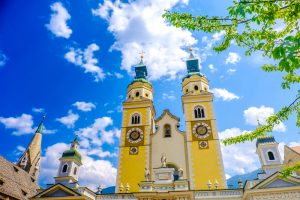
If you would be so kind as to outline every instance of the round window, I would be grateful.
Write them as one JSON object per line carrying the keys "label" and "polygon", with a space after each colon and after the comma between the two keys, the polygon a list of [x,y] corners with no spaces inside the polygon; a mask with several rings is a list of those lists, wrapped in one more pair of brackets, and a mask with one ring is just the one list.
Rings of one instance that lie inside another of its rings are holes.
{"label": "round window", "polygon": [[136,97],[139,97],[140,93],[138,92],[136,92],[135,96],[136,94]]}
{"label": "round window", "polygon": [[195,85],[194,88],[196,91],[199,89],[197,85]]}
{"label": "round window", "polygon": [[186,93],[188,93],[188,91],[190,90],[186,89]]}
{"label": "round window", "polygon": [[146,97],[148,97],[148,93],[146,93]]}

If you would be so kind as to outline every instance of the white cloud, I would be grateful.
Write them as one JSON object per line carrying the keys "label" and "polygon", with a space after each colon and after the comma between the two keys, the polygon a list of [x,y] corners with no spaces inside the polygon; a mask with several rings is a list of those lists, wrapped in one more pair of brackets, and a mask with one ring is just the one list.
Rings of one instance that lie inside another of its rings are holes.
{"label": "white cloud", "polygon": [[202,43],[206,44],[203,48],[199,50],[202,62],[203,61],[205,61],[207,57],[212,55],[212,49],[213,45],[217,43],[217,42],[221,40],[221,38],[225,35],[225,31],[221,31],[213,34],[212,37],[209,38],[208,36],[203,36],[201,42],[202,40]]}
{"label": "white cloud", "polygon": [[[244,110],[244,117],[246,121],[246,123],[250,125],[256,126],[258,125],[258,121],[257,120],[263,125],[266,124],[266,120],[267,118],[275,113],[274,108],[270,107],[261,106],[259,107],[249,107],[248,109]],[[279,124],[274,127],[273,131],[281,132],[285,132],[286,131],[286,127],[281,121]]]}
{"label": "white cloud", "polygon": [[76,121],[78,120],[79,116],[78,114],[74,114],[71,109],[70,111],[69,109],[68,114],[69,115],[59,118],[56,119],[56,120],[65,125],[66,125],[67,128],[73,128],[75,124]]}
{"label": "white cloud", "polygon": [[14,135],[19,135],[30,134],[34,132],[33,127],[32,129],[33,124],[33,120],[31,115],[27,114],[22,114],[21,116],[17,117],[7,117],[9,118],[0,117],[0,123],[1,123],[8,129],[14,129],[16,130],[11,133]]}
{"label": "white cloud", "polygon": [[47,147],[44,155],[41,160],[41,172],[39,177],[40,181],[41,182],[45,184],[52,183],[54,182],[53,176],[54,178],[57,174],[58,169],[59,165],[59,159],[64,151],[68,149],[69,147],[70,146],[64,143],[57,143],[53,145],[48,147]]}
{"label": "white cloud", "polygon": [[[113,123],[112,119],[109,117],[104,117],[100,118],[96,118],[94,123],[87,127],[79,129],[76,133],[78,135],[80,146],[79,152],[81,153],[82,157],[82,165],[79,172],[79,182],[81,186],[86,186],[95,189],[100,183],[105,187],[110,186],[115,184],[117,170],[110,161],[104,159],[107,158],[117,157],[117,152],[104,151],[102,147],[103,144],[109,145],[113,145],[117,141],[120,136],[120,130],[112,127]],[[56,176],[59,164],[59,159],[62,153],[69,148],[69,145],[64,143],[57,143],[47,148],[45,154],[42,158],[41,182],[45,183],[49,183],[53,182],[52,177]],[[53,162],[46,162],[50,160]]]}
{"label": "white cloud", "polygon": [[120,79],[124,77],[121,73],[116,72],[113,74],[117,77],[116,78]]}
{"label": "white cloud", "polygon": [[[52,130],[48,129],[44,126],[43,129],[43,134],[53,134],[57,132],[57,130],[55,129]],[[37,128],[36,126],[35,131]]]}
{"label": "white cloud", "polygon": [[222,31],[214,33],[212,37],[213,37],[213,41],[216,42],[220,40],[221,40],[221,39],[226,33],[226,32],[222,30]]}
{"label": "white cloud", "polygon": [[[95,190],[97,186],[101,183],[105,187],[109,186],[114,185],[116,177],[117,170],[110,161],[101,159],[102,160],[96,160],[88,155],[88,151],[84,148],[80,148],[79,151],[82,156],[82,161],[83,165],[80,167],[79,174],[79,182],[81,186],[86,186],[94,190]],[[42,162],[40,178],[40,182],[45,184],[50,183],[54,182],[53,176],[54,178],[57,174],[59,163],[59,159],[65,150],[69,149],[69,144],[61,143],[57,143],[53,145],[46,148],[45,154],[42,158]],[[47,161],[51,160],[51,162]]]}
{"label": "white cloud", "polygon": [[24,147],[20,145],[19,145],[16,147],[18,151],[23,152],[25,151],[25,147]]}
{"label": "white cloud", "polygon": [[6,55],[0,51],[0,67],[4,66],[6,63],[8,59]]}
{"label": "white cloud", "polygon": [[236,71],[236,69],[230,68],[227,70],[228,75],[229,73],[230,75],[235,73]]}
{"label": "white cloud", "polygon": [[14,151],[13,152],[13,153],[16,157],[16,159],[20,159],[18,157],[23,154],[26,149],[26,148],[20,145],[18,145]]}
{"label": "white cloud", "polygon": [[158,0],[150,1],[144,1],[140,0],[136,1],[129,1],[129,3],[123,3],[119,1],[113,2],[109,0],[105,0],[103,4],[99,4],[99,8],[91,10],[93,14],[107,20],[109,24],[108,30],[113,33],[116,40],[111,49],[121,51],[122,55],[122,59],[121,68],[126,70],[130,74],[132,74],[132,66],[136,65],[139,61],[138,54],[143,51],[146,52],[144,62],[147,65],[149,74],[149,79],[158,79],[162,77],[175,78],[178,74],[186,69],[184,60],[188,57],[188,53],[183,48],[196,44],[196,40],[189,31],[170,26],[162,17],[165,9],[169,10],[179,4],[186,4],[187,0],[168,0],[162,1]]}
{"label": "white cloud", "polygon": [[162,95],[162,99],[165,100],[175,100],[176,98],[174,91],[170,91],[167,93],[163,93]]}
{"label": "white cloud", "polygon": [[44,108],[38,108],[34,107],[33,109],[32,107],[32,112],[38,113],[42,113],[46,111],[45,110]]}
{"label": "white cloud", "polygon": [[92,147],[92,145],[100,146],[105,143],[110,144],[114,144],[114,138],[119,137],[120,131],[119,129],[114,128],[110,130],[107,130],[108,127],[113,125],[113,120],[109,117],[103,117],[95,119],[94,123],[89,126],[85,128],[82,128],[77,131],[76,132],[81,140],[85,141],[84,147],[88,148],[88,146]]}
{"label": "white cloud", "polygon": [[213,94],[214,92],[214,95],[216,98],[220,98],[224,101],[230,101],[235,99],[239,99],[240,97],[235,94],[230,92],[227,90],[223,88],[214,88],[210,90]]}
{"label": "white cloud", "polygon": [[67,10],[64,7],[61,2],[54,2],[50,7],[53,13],[51,15],[50,23],[48,24],[46,24],[46,26],[52,33],[58,37],[60,37],[69,38],[72,33],[72,31],[68,25],[67,26],[67,22],[71,17]]}
{"label": "white cloud", "polygon": [[237,64],[241,59],[240,55],[237,53],[233,52],[229,52],[228,57],[226,59],[225,64]]}
{"label": "white cloud", "polygon": [[65,54],[65,59],[70,62],[74,64],[83,68],[85,73],[90,73],[95,77],[95,81],[98,82],[99,80],[103,80],[105,78],[105,74],[103,71],[103,69],[98,66],[98,59],[94,57],[94,52],[99,50],[100,48],[97,44],[93,43],[92,42],[83,52],[81,49],[77,49],[71,48],[70,51]]}
{"label": "white cloud", "polygon": [[213,64],[209,64],[208,67],[209,68],[211,73],[215,73],[217,70],[214,66]]}
{"label": "white cloud", "polygon": [[[221,143],[221,148],[223,157],[225,172],[230,176],[232,176],[238,174],[242,174],[250,172],[260,167],[258,156],[257,157],[256,150],[255,141],[250,142],[240,143],[238,144],[226,146]],[[225,130],[221,132],[219,132],[219,135],[220,139],[228,138],[229,137],[233,137],[244,133],[247,131],[243,131],[238,128],[231,128]]]}
{"label": "white cloud", "polygon": [[96,105],[90,102],[78,101],[74,103],[73,106],[74,106],[79,110],[86,112],[90,111],[95,108],[96,108]]}
{"label": "white cloud", "polygon": [[225,178],[228,179],[232,177],[228,174],[225,174]]}

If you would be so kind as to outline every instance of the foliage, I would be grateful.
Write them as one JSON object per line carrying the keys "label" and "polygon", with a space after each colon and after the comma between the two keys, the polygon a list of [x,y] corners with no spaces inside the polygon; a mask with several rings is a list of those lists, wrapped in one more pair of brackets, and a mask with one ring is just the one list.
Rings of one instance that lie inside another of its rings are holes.
{"label": "foliage", "polygon": [[300,162],[299,162],[294,165],[287,167],[285,167],[285,168],[281,170],[282,176],[284,178],[288,177],[289,176],[294,172],[300,170]]}
{"label": "foliage", "polygon": [[[245,48],[245,55],[249,56],[256,52],[261,52],[261,55],[275,60],[277,64],[263,64],[262,69],[267,72],[283,72],[282,83],[282,89],[289,89],[292,84],[299,85],[300,81],[300,31],[299,26],[300,20],[300,0],[234,0],[232,6],[227,9],[228,13],[227,16],[211,16],[206,15],[200,16],[193,16],[188,13],[182,13],[167,11],[162,16],[176,27],[186,28],[195,31],[203,31],[207,33],[224,32],[225,34],[222,42],[213,48],[218,53],[224,51],[230,47],[233,42],[238,46]],[[254,131],[243,134],[236,137],[226,139],[222,142],[227,145],[253,140],[258,137],[265,136],[268,132],[272,132],[274,126],[282,121],[287,120],[290,115],[295,112],[297,116],[296,126],[300,127],[300,90],[294,101],[288,106],[284,107],[277,113],[268,118],[265,125],[257,127]],[[290,173],[289,168],[284,172]]]}

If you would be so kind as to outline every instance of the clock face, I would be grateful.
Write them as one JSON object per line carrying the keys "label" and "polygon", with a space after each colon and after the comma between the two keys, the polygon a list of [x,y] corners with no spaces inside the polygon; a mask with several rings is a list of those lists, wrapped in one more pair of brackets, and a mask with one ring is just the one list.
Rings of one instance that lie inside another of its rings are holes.
{"label": "clock face", "polygon": [[202,123],[198,123],[194,125],[193,130],[193,132],[192,130],[194,136],[200,139],[203,138],[204,138],[208,137],[211,132],[211,130],[209,126],[210,125],[205,124],[207,123],[200,122]]}
{"label": "clock face", "polygon": [[137,128],[133,128],[131,129],[127,132],[127,136],[126,136],[128,141],[131,143],[136,143],[140,142],[143,138],[143,133],[141,129]]}
{"label": "clock face", "polygon": [[208,142],[206,141],[200,141],[199,144],[200,149],[204,149],[208,148]]}
{"label": "clock face", "polygon": [[139,139],[140,137],[140,133],[138,131],[134,131],[130,133],[129,138],[134,141]]}
{"label": "clock face", "polygon": [[199,135],[203,135],[207,134],[208,130],[209,129],[205,126],[203,125],[201,125],[196,128],[196,133]]}

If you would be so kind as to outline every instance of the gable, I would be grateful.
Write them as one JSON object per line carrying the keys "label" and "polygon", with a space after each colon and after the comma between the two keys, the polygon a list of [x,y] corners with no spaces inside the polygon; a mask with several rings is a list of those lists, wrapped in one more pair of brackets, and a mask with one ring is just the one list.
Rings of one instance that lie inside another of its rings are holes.
{"label": "gable", "polygon": [[81,196],[80,194],[72,189],[69,188],[64,185],[60,184],[56,184],[49,188],[36,195],[35,197],[41,198],[46,197],[75,197]]}
{"label": "gable", "polygon": [[290,187],[298,185],[296,184],[295,183],[280,179],[277,179],[268,184],[263,187],[264,188],[271,188],[286,187]]}
{"label": "gable", "polygon": [[287,187],[300,186],[300,179],[296,177],[292,176],[290,176],[286,178],[281,178],[282,174],[281,172],[277,172],[272,175],[268,177],[264,180],[259,183],[253,187],[251,188],[254,189],[259,189],[270,188]]}
{"label": "gable", "polygon": [[60,189],[56,190],[55,190],[51,192],[45,194],[40,197],[62,197],[75,196],[75,195]]}

